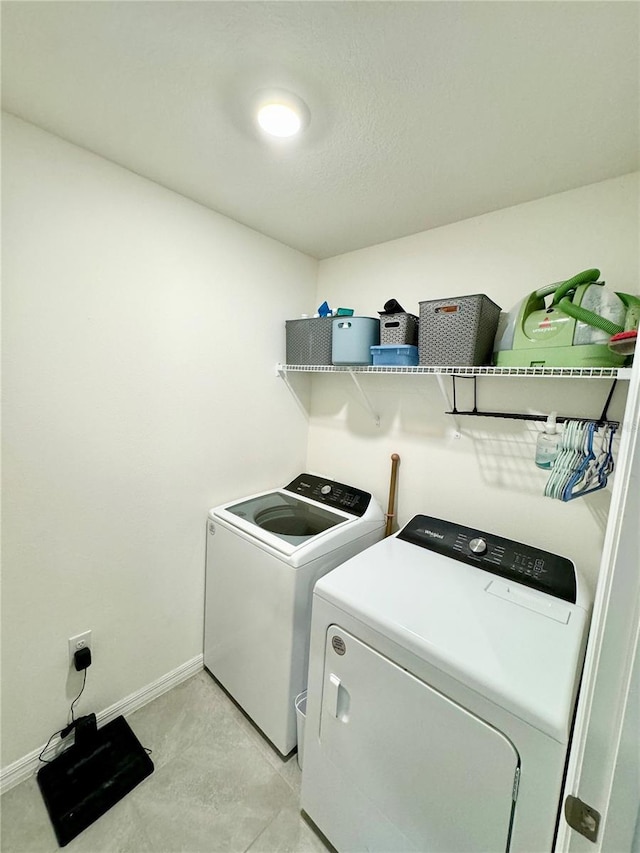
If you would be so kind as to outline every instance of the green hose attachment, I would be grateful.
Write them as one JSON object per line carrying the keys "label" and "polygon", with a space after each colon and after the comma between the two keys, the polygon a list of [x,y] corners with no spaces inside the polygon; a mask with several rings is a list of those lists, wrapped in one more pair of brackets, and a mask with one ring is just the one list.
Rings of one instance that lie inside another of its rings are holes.
{"label": "green hose attachment", "polygon": [[579,273],[567,281],[546,286],[535,292],[537,297],[543,298],[554,293],[552,305],[570,317],[599,329],[611,336],[637,328],[640,311],[640,298],[629,294],[616,293],[627,309],[627,321],[624,327],[610,321],[593,312],[572,303],[568,295],[580,285],[589,283],[603,285],[597,281],[600,275],[599,269],[590,269]]}
{"label": "green hose attachment", "polygon": [[535,295],[540,298],[544,298],[552,294],[555,294],[552,305],[556,305],[563,296],[576,287],[581,284],[588,283],[596,283],[601,273],[598,269],[586,270],[563,282],[558,282],[547,285],[537,290]]}
{"label": "green hose attachment", "polygon": [[564,297],[556,306],[559,310],[571,317],[603,331],[610,336],[617,334],[624,331],[624,327],[616,324],[586,309],[580,307],[573,304],[568,297]]}
{"label": "green hose attachment", "polygon": [[600,270],[596,269],[590,269],[579,273],[570,279],[560,284],[556,290],[552,305],[557,305],[564,296],[582,284],[593,283],[597,283],[600,276]]}

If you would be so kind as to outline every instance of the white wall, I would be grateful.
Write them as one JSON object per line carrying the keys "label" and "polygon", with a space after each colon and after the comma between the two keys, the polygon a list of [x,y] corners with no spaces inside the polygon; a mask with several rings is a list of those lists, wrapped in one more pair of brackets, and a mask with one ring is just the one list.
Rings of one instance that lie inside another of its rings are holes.
{"label": "white wall", "polygon": [[315,297],[317,262],[89,153],[7,115],[3,120],[4,342],[4,541],[2,595],[2,766],[40,746],[66,722],[69,704],[81,685],[81,674],[68,672],[67,638],[90,628],[93,633],[94,662],[77,712],[100,711],[202,653],[205,514],[214,504],[285,482],[305,467],[306,422],[273,367],[284,358],[284,319],[309,311]]}
{"label": "white wall", "polygon": [[[308,460],[310,469],[330,470],[344,480],[372,490],[386,507],[391,452],[400,453],[398,519],[401,526],[418,512],[445,518],[524,541],[573,558],[594,588],[609,504],[608,490],[566,503],[541,496],[548,476],[533,464],[535,440],[540,427],[531,422],[466,418],[459,421],[462,433],[458,439],[435,376],[364,376],[361,381],[382,421],[376,429],[348,376],[325,374],[310,378],[313,391]],[[316,302],[326,299],[332,307],[352,307],[358,315],[376,316],[388,299],[396,298],[406,310],[417,314],[421,300],[485,293],[506,311],[530,291],[596,266],[610,288],[623,292],[640,293],[639,258],[638,173],[344,255],[320,263]],[[599,416],[609,388],[609,381],[485,378],[478,380],[479,408],[502,411],[547,413],[555,409],[562,415]],[[618,387],[608,416],[621,418],[626,388]],[[471,405],[470,380],[462,380],[458,408]]]}

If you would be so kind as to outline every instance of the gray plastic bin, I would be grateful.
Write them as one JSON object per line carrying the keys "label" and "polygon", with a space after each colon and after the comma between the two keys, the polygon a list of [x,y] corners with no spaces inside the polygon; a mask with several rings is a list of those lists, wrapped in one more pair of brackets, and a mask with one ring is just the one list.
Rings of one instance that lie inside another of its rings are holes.
{"label": "gray plastic bin", "polygon": [[501,308],[484,294],[476,294],[448,299],[420,301],[419,332],[419,365],[481,365],[490,363]]}
{"label": "gray plastic bin", "polygon": [[404,312],[391,315],[380,316],[380,345],[407,345],[418,346],[418,335],[419,321],[418,316]]}
{"label": "gray plastic bin", "polygon": [[295,701],[297,732],[297,759],[299,767],[302,771],[303,765],[303,754],[304,734],[306,715],[307,691],[305,690],[297,696]]}
{"label": "gray plastic bin", "polygon": [[330,365],[332,356],[332,317],[320,317],[316,318],[304,318],[285,321],[286,339],[286,364],[313,365]]}

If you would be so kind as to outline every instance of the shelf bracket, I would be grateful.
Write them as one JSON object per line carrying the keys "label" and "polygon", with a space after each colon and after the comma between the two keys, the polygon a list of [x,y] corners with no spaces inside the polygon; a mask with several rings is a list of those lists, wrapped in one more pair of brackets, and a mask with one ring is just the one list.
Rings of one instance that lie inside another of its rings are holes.
{"label": "shelf bracket", "polygon": [[457,415],[455,403],[455,376],[452,377],[453,393],[453,405],[451,401],[445,385],[443,374],[436,374],[436,376],[441,393],[448,408],[454,410],[446,413],[454,415],[453,417],[455,428],[454,439],[461,439],[461,430]]}
{"label": "shelf bracket", "polygon": [[379,414],[375,412],[354,371],[350,369],[347,370],[353,380],[363,402],[366,408],[374,419],[375,426],[380,428],[380,418]]}
{"label": "shelf bracket", "polygon": [[276,367],[276,375],[280,377],[284,382],[289,391],[293,397],[296,403],[304,415],[308,422],[310,416],[308,411],[297,393],[290,382],[286,368],[279,363]]}

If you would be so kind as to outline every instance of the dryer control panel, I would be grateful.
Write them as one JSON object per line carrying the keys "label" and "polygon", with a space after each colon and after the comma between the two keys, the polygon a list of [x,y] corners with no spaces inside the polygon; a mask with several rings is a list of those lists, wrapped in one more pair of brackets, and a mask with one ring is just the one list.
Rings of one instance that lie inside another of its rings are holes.
{"label": "dryer control panel", "polygon": [[300,495],[328,506],[332,506],[359,517],[363,516],[371,500],[371,494],[354,487],[331,480],[326,479],[310,474],[301,474],[285,487],[286,490]]}
{"label": "dryer control panel", "polygon": [[575,566],[571,560],[531,546],[488,533],[429,516],[416,515],[396,537],[411,543],[510,580],[517,582],[575,604],[577,592]]}

